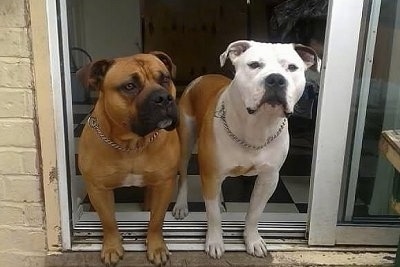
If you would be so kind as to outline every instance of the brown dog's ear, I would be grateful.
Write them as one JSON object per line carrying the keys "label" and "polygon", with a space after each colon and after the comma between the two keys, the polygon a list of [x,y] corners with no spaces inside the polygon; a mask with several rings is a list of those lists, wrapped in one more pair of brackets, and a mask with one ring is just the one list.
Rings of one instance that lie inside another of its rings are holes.
{"label": "brown dog's ear", "polygon": [[176,67],[174,63],[173,63],[171,58],[165,53],[161,51],[153,51],[148,53],[151,54],[157,57],[162,61],[169,71],[171,75],[172,78],[175,78],[176,76]]}
{"label": "brown dog's ear", "polygon": [[98,90],[100,89],[101,82],[102,82],[106,73],[110,67],[114,62],[113,60],[100,60],[93,63],[91,63],[85,66],[78,70],[76,74],[79,80],[84,87],[85,88],[89,89]]}
{"label": "brown dog's ear", "polygon": [[305,64],[307,68],[319,72],[318,63],[318,56],[314,49],[313,49],[310,47],[299,44],[294,44],[294,48],[300,57],[301,57]]}

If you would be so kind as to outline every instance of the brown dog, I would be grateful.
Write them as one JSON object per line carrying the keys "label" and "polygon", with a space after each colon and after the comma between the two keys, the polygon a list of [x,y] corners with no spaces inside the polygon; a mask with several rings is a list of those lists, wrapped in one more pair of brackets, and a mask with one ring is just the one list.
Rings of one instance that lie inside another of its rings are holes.
{"label": "brown dog", "polygon": [[158,265],[166,263],[170,254],[163,239],[162,232],[162,226],[165,215],[175,184],[179,155],[179,139],[175,129],[178,117],[177,107],[175,101],[175,88],[171,79],[174,74],[174,65],[169,57],[161,52],[152,52],[148,54],[140,54],[129,57],[97,61],[83,68],[77,74],[85,87],[99,90],[99,98],[81,135],[79,146],[79,167],[84,177],[90,201],[99,215],[103,228],[103,245],[101,253],[101,258],[106,265],[115,265],[123,255],[124,251],[114,212],[114,188],[126,186],[146,186],[150,194],[150,219],[147,235],[147,255],[149,260]]}

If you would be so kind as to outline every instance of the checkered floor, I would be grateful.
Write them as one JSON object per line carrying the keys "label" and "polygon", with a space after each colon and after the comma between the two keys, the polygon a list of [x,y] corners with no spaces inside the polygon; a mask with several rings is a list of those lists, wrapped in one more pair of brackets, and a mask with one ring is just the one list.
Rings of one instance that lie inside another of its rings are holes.
{"label": "checkered floor", "polygon": [[[265,208],[265,212],[288,213],[307,213],[310,174],[311,170],[312,150],[312,144],[308,135],[297,128],[296,133],[292,133],[291,146],[287,160],[281,170],[281,176],[276,190]],[[242,178],[227,178],[222,185],[222,194],[223,204],[228,212],[243,212],[247,210],[248,203],[250,199],[250,195],[255,181],[255,177],[244,177]],[[197,154],[193,154],[189,166],[189,210],[192,212],[204,212],[205,208],[200,189],[200,181],[196,158]],[[144,193],[142,188],[130,187],[128,188],[120,188],[115,190],[116,207],[117,211],[140,211]],[[88,115],[92,108],[90,104],[75,104],[73,107],[73,113],[75,144],[76,148]],[[78,167],[75,175],[80,176]],[[303,122],[297,122],[298,125],[303,125]],[[175,204],[171,203],[170,211]],[[77,154],[74,159],[77,160]],[[85,202],[89,202],[87,198]]]}

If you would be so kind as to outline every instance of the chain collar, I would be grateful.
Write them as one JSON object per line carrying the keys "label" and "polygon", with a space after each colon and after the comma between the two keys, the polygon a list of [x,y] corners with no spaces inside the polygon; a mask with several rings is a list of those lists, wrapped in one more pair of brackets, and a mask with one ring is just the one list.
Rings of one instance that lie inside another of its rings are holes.
{"label": "chain collar", "polygon": [[[144,148],[146,144],[147,143],[143,143],[141,146],[138,142],[135,148],[130,148],[124,147],[116,143],[106,136],[104,134],[101,130],[99,126],[99,124],[96,118],[91,115],[89,115],[88,120],[88,125],[95,130],[97,134],[103,142],[109,145],[115,149],[126,152],[134,151],[138,151]],[[152,143],[156,139],[159,134],[160,133],[156,130],[150,138],[149,137],[148,143]]]}
{"label": "chain collar", "polygon": [[222,102],[220,110],[215,114],[215,117],[219,118],[222,120],[223,126],[227,133],[231,138],[234,141],[242,146],[246,148],[251,149],[258,151],[263,149],[280,135],[286,124],[287,120],[288,119],[284,118],[280,126],[275,134],[267,138],[267,139],[264,144],[260,145],[252,145],[241,139],[231,131],[227,123],[226,118],[226,113],[225,106],[224,102]]}

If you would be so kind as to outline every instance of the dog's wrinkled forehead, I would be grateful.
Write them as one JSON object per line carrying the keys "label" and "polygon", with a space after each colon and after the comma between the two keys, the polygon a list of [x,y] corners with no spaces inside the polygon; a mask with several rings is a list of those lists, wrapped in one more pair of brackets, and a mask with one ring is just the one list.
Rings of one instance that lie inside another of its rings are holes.
{"label": "dog's wrinkled forehead", "polygon": [[253,41],[239,40],[228,45],[227,50],[220,55],[220,63],[223,67],[228,57],[236,68],[242,64],[247,64],[253,61],[257,64],[262,62],[258,67],[268,64],[268,66],[275,64],[285,65],[286,64],[296,64],[302,71],[315,65],[317,56],[315,52],[310,48],[302,45],[294,44],[270,43],[262,43]]}
{"label": "dog's wrinkled forehead", "polygon": [[153,78],[151,75],[155,73],[157,74],[161,73],[172,78],[174,78],[176,71],[176,67],[169,56],[165,53],[160,51],[153,51],[146,54],[138,54],[133,56],[113,59],[105,59],[90,63],[78,70],[76,74],[78,78],[84,87],[96,90],[101,90],[105,88],[107,81],[113,84],[113,81],[118,82],[122,82],[131,77],[133,73],[137,73],[141,75],[150,75],[145,78]]}
{"label": "dog's wrinkled forehead", "polygon": [[293,45],[289,44],[280,44],[260,43],[256,43],[243,53],[242,56],[238,57],[235,64],[244,64],[259,63],[261,69],[267,65],[267,64],[272,67],[275,65],[280,65],[295,64],[300,66],[298,67],[305,67],[303,61],[293,48]]}
{"label": "dog's wrinkled forehead", "polygon": [[110,68],[106,75],[105,83],[116,81],[118,83],[132,77],[135,77],[141,80],[153,80],[157,79],[159,75],[168,75],[168,71],[164,64],[154,56],[142,55],[137,55],[135,56],[115,59],[114,64]]}

